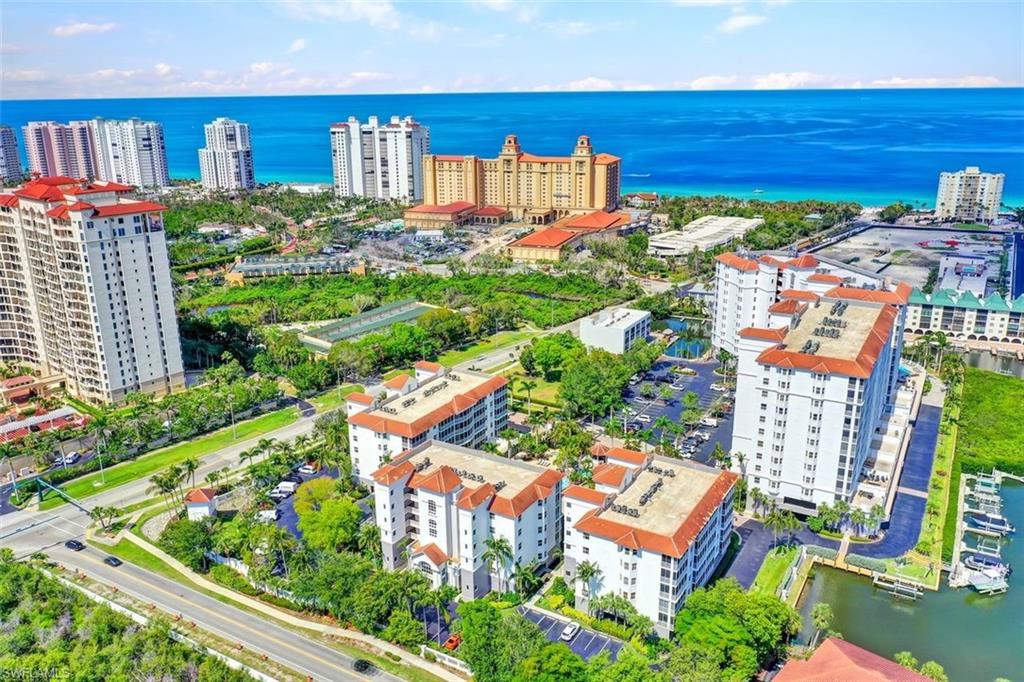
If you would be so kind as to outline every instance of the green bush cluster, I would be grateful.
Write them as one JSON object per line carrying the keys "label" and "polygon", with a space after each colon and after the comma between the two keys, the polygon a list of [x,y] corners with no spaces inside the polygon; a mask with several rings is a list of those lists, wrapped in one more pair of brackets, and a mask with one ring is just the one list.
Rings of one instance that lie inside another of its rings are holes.
{"label": "green bush cluster", "polygon": [[855,554],[849,553],[844,560],[850,565],[863,568],[881,573],[886,573],[888,569],[886,562],[882,560]]}

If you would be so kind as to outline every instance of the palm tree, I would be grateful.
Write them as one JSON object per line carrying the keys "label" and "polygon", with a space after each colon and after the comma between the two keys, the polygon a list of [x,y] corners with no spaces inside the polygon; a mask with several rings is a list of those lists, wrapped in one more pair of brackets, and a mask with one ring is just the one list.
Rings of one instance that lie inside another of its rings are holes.
{"label": "palm tree", "polygon": [[458,589],[452,585],[446,583],[429,593],[428,597],[430,605],[434,606],[438,618],[437,625],[438,643],[441,642],[440,636],[441,632],[440,621],[442,617],[447,625],[452,618],[447,605],[458,597],[459,593]]}
{"label": "palm tree", "polygon": [[592,561],[587,560],[580,563],[577,568],[575,580],[581,583],[583,588],[583,594],[588,597],[591,593],[591,585],[593,581],[599,579],[602,574],[600,567]]}
{"label": "palm tree", "polygon": [[356,541],[357,547],[359,550],[379,564],[382,557],[381,537],[379,525],[371,523],[365,523],[360,526]]}
{"label": "palm tree", "polygon": [[528,380],[524,379],[520,380],[522,388],[523,388],[527,395],[528,409],[528,413],[532,413],[532,390],[537,387],[537,382],[533,380]]}
{"label": "palm tree", "polygon": [[868,521],[868,514],[859,508],[854,508],[850,514],[850,521],[854,528],[855,535],[861,535],[861,532]]}
{"label": "palm tree", "polygon": [[667,435],[670,431],[673,423],[669,417],[665,413],[657,417],[653,423],[653,428],[660,432],[662,439],[665,439]]}
{"label": "palm tree", "polygon": [[773,547],[777,546],[778,534],[784,530],[786,522],[782,512],[774,508],[766,517],[763,525],[773,533]]}
{"label": "palm tree", "polygon": [[815,634],[809,648],[813,650],[821,633],[826,632],[831,628],[834,616],[831,606],[825,602],[818,602],[813,607],[811,613],[811,618],[812,622],[815,627]]}
{"label": "palm tree", "polygon": [[488,566],[489,570],[499,577],[499,586],[504,588],[500,591],[505,592],[503,581],[501,577],[505,570],[506,565],[513,559],[514,555],[510,542],[505,537],[492,537],[485,540],[486,549],[482,555],[483,559]]}
{"label": "palm tree", "polygon": [[876,504],[871,507],[868,514],[868,520],[874,532],[879,530],[881,522],[883,521],[885,515],[882,505]]}
{"label": "palm tree", "polygon": [[513,576],[516,592],[525,599],[534,593],[540,585],[541,580],[537,574],[539,564],[537,560],[533,560],[524,565],[517,563],[513,572]]}
{"label": "palm tree", "polygon": [[515,447],[514,440],[516,439],[517,433],[514,429],[507,427],[497,434],[506,442],[506,456],[511,459],[515,452]]}
{"label": "palm tree", "polygon": [[189,479],[192,487],[195,487],[195,474],[199,465],[197,459],[194,457],[189,457],[182,462],[181,464],[183,472],[185,478]]}
{"label": "palm tree", "polygon": [[724,349],[720,349],[716,357],[716,359],[720,362],[723,378],[723,379],[728,380],[729,374],[729,366],[733,358],[732,354]]}
{"label": "palm tree", "polygon": [[746,476],[746,470],[747,456],[741,451],[737,451],[733,453],[733,459],[737,462],[740,469],[741,476],[745,478]]}

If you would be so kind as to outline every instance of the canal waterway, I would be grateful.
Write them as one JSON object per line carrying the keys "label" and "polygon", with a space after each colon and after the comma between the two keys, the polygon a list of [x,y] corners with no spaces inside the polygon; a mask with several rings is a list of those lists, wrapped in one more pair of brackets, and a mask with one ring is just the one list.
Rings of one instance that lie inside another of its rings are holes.
{"label": "canal waterway", "polygon": [[[833,628],[848,641],[890,658],[898,651],[911,651],[919,661],[935,660],[943,665],[950,679],[957,682],[991,682],[1000,677],[1012,680],[1024,680],[1024,536],[1005,543],[1002,550],[1003,558],[1017,570],[1009,577],[1010,590],[1004,595],[982,597],[968,588],[953,590],[945,586],[945,575],[939,592],[928,592],[916,602],[898,599],[874,587],[869,579],[826,567],[816,568],[798,604],[805,622],[801,640],[807,642],[813,633],[809,613],[814,603],[823,601],[831,605],[835,616]],[[1003,485],[1004,514],[1020,530],[1024,524],[1024,486],[1008,482]]]}

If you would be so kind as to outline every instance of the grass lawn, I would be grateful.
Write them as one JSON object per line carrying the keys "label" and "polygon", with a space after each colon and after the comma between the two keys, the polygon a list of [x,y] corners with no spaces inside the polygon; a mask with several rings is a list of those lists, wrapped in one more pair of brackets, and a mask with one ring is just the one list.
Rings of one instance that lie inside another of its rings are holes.
{"label": "grass lawn", "polygon": [[338,407],[344,404],[345,397],[351,393],[364,391],[364,386],[356,384],[350,384],[341,386],[340,391],[336,388],[309,399],[308,401],[315,406],[318,412],[330,410]]}
{"label": "grass lawn", "polygon": [[382,378],[385,380],[389,380],[397,376],[403,375],[415,376],[415,369],[395,369],[385,373]]}
{"label": "grass lawn", "polygon": [[514,376],[517,380],[512,391],[512,397],[523,401],[527,401],[527,392],[522,385],[522,381],[529,381],[535,384],[534,388],[530,391],[530,396],[534,404],[556,406],[560,405],[559,395],[560,387],[560,381],[548,381],[540,377],[530,377],[525,375],[518,363],[502,373],[511,380]]}
{"label": "grass lawn", "polygon": [[[262,435],[293,423],[298,419],[298,409],[290,407],[237,423],[237,439],[233,437],[232,428],[229,426],[195,440],[182,442],[141,456],[136,459],[107,468],[103,477],[99,471],[63,484],[63,491],[78,500],[147,476],[191,457],[202,457],[241,441]],[[42,510],[53,508],[65,504],[62,498],[54,496],[46,498],[40,506]]]}
{"label": "grass lawn", "polygon": [[766,556],[751,587],[751,592],[776,595],[788,570],[799,551],[796,546],[783,546],[771,550]]}
{"label": "grass lawn", "polygon": [[963,470],[969,473],[990,472],[994,467],[1009,473],[1024,474],[1024,422],[1020,414],[1024,401],[1024,380],[968,367],[965,371],[962,405],[959,424],[960,432],[956,446],[957,456],[962,459]]}
{"label": "grass lawn", "polygon": [[952,226],[956,229],[986,231],[990,228],[987,225],[974,223],[957,223]]}
{"label": "grass lawn", "polygon": [[449,367],[471,360],[477,356],[499,349],[503,347],[516,344],[537,336],[540,332],[528,330],[517,330],[500,332],[486,339],[461,350],[454,350],[444,353],[438,358],[438,362]]}

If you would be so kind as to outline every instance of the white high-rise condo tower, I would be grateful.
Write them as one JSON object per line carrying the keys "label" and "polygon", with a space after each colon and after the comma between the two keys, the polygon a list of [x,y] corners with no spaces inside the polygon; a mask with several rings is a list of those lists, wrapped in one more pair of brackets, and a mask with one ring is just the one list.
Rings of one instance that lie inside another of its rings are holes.
{"label": "white high-rise condo tower", "polygon": [[88,122],[92,129],[97,151],[96,177],[103,180],[141,187],[161,187],[170,185],[162,123],[151,121],[142,121],[136,117],[122,121],[95,119]]}
{"label": "white high-rise condo tower", "polygon": [[371,116],[366,124],[362,124],[353,116],[346,122],[332,124],[330,128],[334,189],[337,196],[356,196],[412,202],[421,201],[423,197],[422,156],[430,153],[429,129],[409,117],[402,119],[394,115],[387,124],[381,125],[377,117]]}
{"label": "white high-rise condo tower", "polygon": [[255,187],[255,181],[249,125],[221,117],[204,126],[206,146],[198,151],[203,188],[228,190],[251,189]]}
{"label": "white high-rise condo tower", "polygon": [[66,176],[78,179],[93,179],[97,177],[96,149],[94,135],[89,121],[73,121],[68,124],[51,121],[30,122],[22,128],[30,174],[37,176]]}
{"label": "white high-rise condo tower", "polygon": [[980,172],[979,167],[968,167],[963,170],[955,172],[944,172],[940,173],[935,212],[937,218],[972,222],[977,221],[991,221],[997,218],[1001,204],[1005,174]]}
{"label": "white high-rise condo tower", "polygon": [[131,392],[161,395],[184,387],[184,377],[162,216],[165,206],[127,198],[133,188],[119,183],[97,181],[89,183],[66,177],[37,178],[8,194],[0,194],[0,295],[5,301],[5,313],[0,318],[0,362],[32,365],[45,374],[63,374],[68,391],[93,402],[119,403]]}
{"label": "white high-rise condo tower", "polygon": [[23,174],[18,152],[17,142],[14,131],[10,126],[0,124],[0,182],[9,182],[22,179]]}

